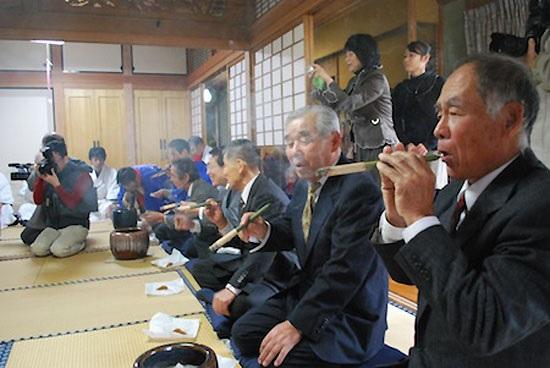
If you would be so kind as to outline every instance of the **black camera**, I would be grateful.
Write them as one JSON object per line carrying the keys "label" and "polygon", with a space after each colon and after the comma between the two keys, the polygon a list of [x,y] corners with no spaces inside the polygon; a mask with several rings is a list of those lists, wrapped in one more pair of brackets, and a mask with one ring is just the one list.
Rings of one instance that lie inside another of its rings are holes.
{"label": "black camera", "polygon": [[47,145],[41,149],[41,152],[44,158],[40,161],[39,165],[38,170],[41,175],[52,175],[52,170],[54,169],[55,165],[55,164],[53,156],[54,149],[53,151],[53,145],[49,144]]}
{"label": "black camera", "polygon": [[10,173],[10,177],[12,181],[22,181],[27,180],[31,173],[31,169],[33,165],[32,163],[10,163],[9,162],[8,167],[14,168],[18,171]]}
{"label": "black camera", "polygon": [[[527,52],[528,46],[528,39],[524,37],[520,37],[509,34],[501,33],[492,33],[489,48],[491,52],[504,54],[513,57],[520,57],[524,56]],[[539,43],[536,37],[536,51],[539,52]]]}

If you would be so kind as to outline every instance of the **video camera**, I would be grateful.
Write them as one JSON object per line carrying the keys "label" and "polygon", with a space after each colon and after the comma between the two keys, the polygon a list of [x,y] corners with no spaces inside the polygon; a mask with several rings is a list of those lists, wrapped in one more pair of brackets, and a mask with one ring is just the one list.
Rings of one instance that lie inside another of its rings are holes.
{"label": "video camera", "polygon": [[9,162],[8,167],[14,168],[18,171],[10,173],[10,177],[12,181],[23,181],[27,180],[31,173],[31,169],[33,165],[32,163],[10,163]]}
{"label": "video camera", "polygon": [[52,171],[55,166],[53,155],[54,149],[55,144],[62,144],[54,141],[48,144],[41,149],[41,152],[44,158],[40,161],[39,165],[38,170],[41,175],[52,175]]}
{"label": "video camera", "polygon": [[[509,34],[495,32],[491,34],[491,41],[489,47],[489,49],[491,52],[503,54],[513,57],[520,57],[524,56],[527,52],[528,46],[528,38],[524,37],[520,37]],[[536,44],[535,48],[537,53],[540,52],[540,37],[534,37]]]}

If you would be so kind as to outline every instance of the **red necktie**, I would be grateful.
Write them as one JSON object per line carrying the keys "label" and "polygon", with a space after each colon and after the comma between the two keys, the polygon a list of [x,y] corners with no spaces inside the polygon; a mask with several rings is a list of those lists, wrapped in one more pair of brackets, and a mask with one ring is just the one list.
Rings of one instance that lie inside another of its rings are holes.
{"label": "red necktie", "polygon": [[465,199],[465,191],[463,191],[460,196],[457,202],[451,218],[450,228],[451,232],[457,231],[456,230],[460,220],[461,215],[463,212],[467,213],[467,209]]}

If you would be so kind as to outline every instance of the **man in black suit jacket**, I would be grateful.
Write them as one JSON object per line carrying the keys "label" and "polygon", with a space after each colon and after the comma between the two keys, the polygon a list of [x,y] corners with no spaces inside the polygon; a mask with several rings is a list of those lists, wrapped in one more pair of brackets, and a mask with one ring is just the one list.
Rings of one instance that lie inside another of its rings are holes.
{"label": "man in black suit jacket", "polygon": [[[181,158],[172,162],[170,169],[170,179],[176,188],[187,192],[187,202],[198,203],[203,202],[210,198],[215,197],[218,193],[214,187],[202,179],[194,162],[189,158]],[[142,219],[146,221],[152,226],[156,236],[161,242],[167,240],[171,242],[166,246],[171,253],[171,248],[187,239],[192,235],[187,231],[180,231],[174,227],[174,213],[164,214],[160,212],[152,211],[147,211],[142,215]]]}
{"label": "man in black suit jacket", "polygon": [[550,217],[546,215],[550,210],[550,172],[536,158],[528,147],[528,137],[538,111],[538,97],[527,70],[512,59],[491,55],[478,55],[466,59],[447,80],[438,101],[440,120],[434,132],[450,176],[457,180],[441,191],[432,206],[434,194],[434,175],[413,146],[406,153],[404,147],[386,148],[377,165],[381,174],[386,213],[380,217],[380,229],[373,234],[377,248],[394,280],[418,286],[419,304],[416,320],[415,344],[410,353],[408,367],[550,367]]}
{"label": "man in black suit jacket", "polygon": [[[337,364],[358,364],[369,360],[382,348],[386,326],[387,290],[387,272],[369,241],[370,228],[376,223],[382,210],[380,193],[371,177],[366,174],[318,178],[316,172],[318,168],[348,162],[341,156],[339,123],[336,113],[328,107],[315,105],[294,112],[287,118],[286,133],[287,156],[296,169],[297,174],[303,181],[298,184],[284,217],[269,222],[259,219],[249,225],[241,236],[247,241],[251,235],[263,240],[253,251],[271,251],[296,249],[302,270],[290,282],[286,290],[274,296],[261,306],[251,310],[237,321],[232,331],[234,341],[245,356],[259,355],[259,363],[264,366],[307,367],[333,366]],[[247,222],[250,214],[244,214],[243,223]]]}
{"label": "man in black suit jacket", "polygon": [[[248,140],[237,140],[230,143],[225,150],[224,159],[224,174],[231,189],[221,207],[214,202],[205,212],[210,221],[216,225],[219,232],[223,235],[239,225],[241,212],[256,211],[268,203],[272,204],[266,213],[267,218],[273,219],[283,213],[289,201],[285,193],[267,177],[261,174],[259,170],[260,160],[256,147]],[[284,258],[274,253],[258,254],[249,254],[248,248],[236,237],[228,246],[240,251],[239,254],[226,253],[222,251],[211,255],[205,260],[199,260],[193,267],[191,272],[201,286],[210,288],[217,292],[213,299],[213,308],[218,314],[223,315],[237,317],[245,311],[232,311],[231,307],[233,303],[241,293],[248,295],[252,293],[253,287],[267,272],[275,259],[281,262],[281,266],[289,268],[292,264],[287,264]],[[232,213],[228,211],[230,205],[236,200],[241,203],[239,216],[224,216]]]}

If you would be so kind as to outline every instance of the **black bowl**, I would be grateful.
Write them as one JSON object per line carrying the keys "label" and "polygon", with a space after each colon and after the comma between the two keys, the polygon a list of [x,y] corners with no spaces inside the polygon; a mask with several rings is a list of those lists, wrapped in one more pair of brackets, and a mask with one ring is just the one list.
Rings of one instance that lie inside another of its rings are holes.
{"label": "black bowl", "polygon": [[184,342],[168,344],[156,347],[145,352],[136,359],[133,366],[135,368],[162,368],[173,367],[179,363],[185,365],[195,365],[201,368],[218,368],[216,356],[213,350],[206,346],[193,343]]}
{"label": "black bowl", "polygon": [[113,225],[114,229],[132,228],[137,226],[138,217],[135,210],[131,210],[124,208],[118,208],[113,211],[112,217]]}

